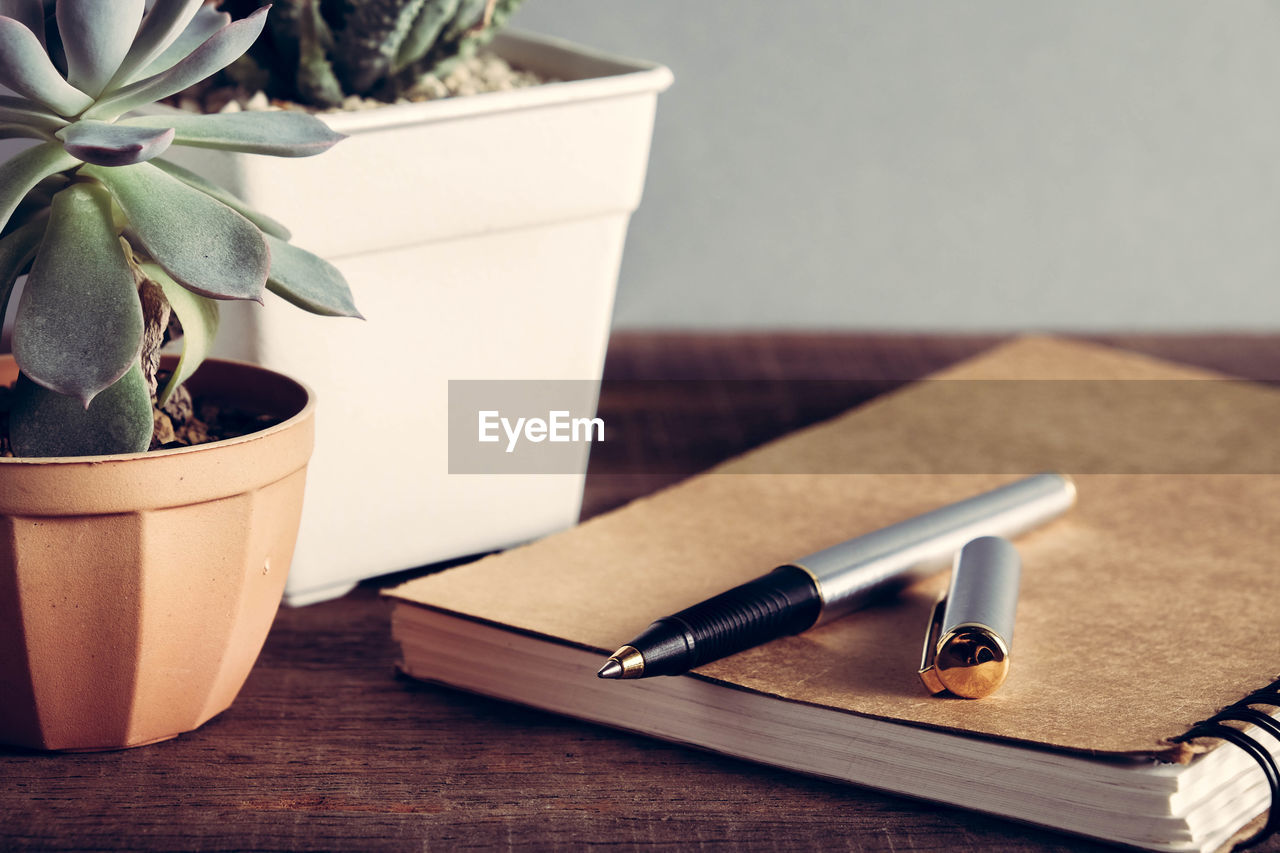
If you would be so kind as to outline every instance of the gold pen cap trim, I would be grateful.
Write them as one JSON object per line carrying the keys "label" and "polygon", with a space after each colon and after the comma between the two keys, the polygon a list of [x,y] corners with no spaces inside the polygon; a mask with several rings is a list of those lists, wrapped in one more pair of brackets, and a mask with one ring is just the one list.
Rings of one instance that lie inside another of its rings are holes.
{"label": "gold pen cap trim", "polygon": [[934,639],[940,631],[942,614],[945,609],[945,599],[936,603],[919,674],[926,687],[935,694],[945,691],[962,698],[983,698],[995,692],[1007,678],[1010,666],[1010,650],[1004,639],[989,626],[973,623],[957,625],[940,638]]}
{"label": "gold pen cap trim", "polygon": [[644,670],[644,659],[641,653],[635,648],[628,645],[620,648],[610,656],[609,660],[617,661],[622,668],[621,679],[632,679],[642,677]]}

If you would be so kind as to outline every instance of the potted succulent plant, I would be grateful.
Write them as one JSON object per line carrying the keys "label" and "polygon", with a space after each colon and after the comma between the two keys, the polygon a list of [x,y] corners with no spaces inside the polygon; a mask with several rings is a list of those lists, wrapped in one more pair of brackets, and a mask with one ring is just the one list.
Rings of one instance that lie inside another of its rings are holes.
{"label": "potted succulent plant", "polygon": [[[36,142],[0,165],[0,309],[9,302],[20,274],[27,274],[15,308],[13,355],[0,362],[0,384],[9,385],[6,445],[13,455],[0,463],[0,742],[44,749],[105,749],[151,743],[194,728],[229,706],[258,654],[279,600],[292,551],[312,436],[313,402],[301,384],[261,368],[210,361],[196,373],[217,329],[220,303],[261,300],[268,290],[313,313],[356,317],[346,282],[330,264],[290,244],[284,227],[162,156],[174,146],[205,146],[263,154],[305,156],[325,150],[341,136],[302,114],[181,117],[163,123],[131,113],[218,70],[248,49],[265,25],[265,10],[212,31],[201,30],[200,0],[57,0],[0,0],[0,83],[14,94],[0,98],[0,134]],[[221,440],[179,446],[207,427],[193,416],[215,404],[223,410],[212,426],[229,430]],[[182,356],[161,361],[160,345],[181,327]],[[172,443],[174,426],[189,437]]]}
{"label": "potted succulent plant", "polygon": [[[308,499],[286,599],[297,604],[338,595],[366,577],[523,542],[577,521],[583,474],[450,476],[448,464],[448,381],[463,379],[599,380],[608,337],[615,287],[628,221],[641,196],[657,96],[672,80],[666,67],[602,55],[555,39],[502,33],[492,38],[492,54],[545,80],[539,85],[417,103],[426,70],[438,77],[488,38],[516,4],[510,0],[370,0],[342,3],[284,0],[275,4],[268,30],[223,82],[244,87],[244,107],[295,109],[297,100],[348,139],[322,162],[292,161],[268,174],[253,159],[218,151],[183,151],[181,162],[294,227],[295,241],[334,262],[359,293],[367,323],[346,325],[318,343],[311,319],[278,309],[228,312],[219,352],[286,370],[313,385],[335,416],[321,419],[309,478]],[[260,0],[238,0],[221,6],[237,15],[260,5]],[[391,401],[387,409],[368,406],[371,397]],[[204,104],[227,102],[204,92]],[[323,112],[338,104],[357,108]]]}

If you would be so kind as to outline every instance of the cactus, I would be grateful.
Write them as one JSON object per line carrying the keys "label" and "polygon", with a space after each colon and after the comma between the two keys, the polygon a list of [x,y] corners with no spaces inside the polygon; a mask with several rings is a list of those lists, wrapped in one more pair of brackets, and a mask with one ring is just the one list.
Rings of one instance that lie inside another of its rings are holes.
{"label": "cactus", "polygon": [[250,47],[267,22],[264,8],[239,21],[196,0],[0,0],[0,82],[15,94],[0,98],[0,137],[36,140],[0,166],[0,317],[20,274],[29,273],[15,312],[13,353],[20,371],[10,410],[10,445],[17,456],[92,455],[146,450],[151,440],[156,351],[172,312],[183,327],[184,347],[178,369],[157,396],[161,405],[196,368],[217,329],[217,300],[263,300],[264,288],[313,313],[359,317],[343,277],[330,264],[288,243],[288,230],[192,173],[159,158],[172,144],[284,156],[307,156],[322,152],[342,138],[309,114],[279,112],[203,116],[137,111],[222,69]]}
{"label": "cactus", "polygon": [[425,74],[439,72],[458,57],[466,57],[482,46],[516,9],[522,0],[231,0],[223,6],[237,16],[273,1],[274,10],[266,31],[245,58],[227,70],[232,80],[252,90],[264,90],[269,96],[322,108],[338,107],[347,96],[353,95],[393,102]]}

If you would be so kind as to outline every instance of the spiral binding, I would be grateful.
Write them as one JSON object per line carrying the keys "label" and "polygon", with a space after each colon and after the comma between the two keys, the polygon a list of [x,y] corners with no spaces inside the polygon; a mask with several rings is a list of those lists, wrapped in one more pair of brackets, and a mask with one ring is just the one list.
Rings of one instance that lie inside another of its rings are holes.
{"label": "spiral binding", "polygon": [[1251,838],[1237,846],[1239,850],[1257,845],[1280,829],[1280,769],[1270,752],[1252,737],[1239,729],[1224,724],[1226,720],[1252,724],[1280,740],[1280,723],[1274,717],[1250,706],[1263,704],[1280,707],[1280,681],[1266,687],[1254,692],[1207,719],[1194,724],[1189,731],[1173,740],[1183,742],[1202,737],[1216,737],[1230,742],[1240,747],[1258,763],[1266,779],[1271,794],[1267,820],[1261,830]]}

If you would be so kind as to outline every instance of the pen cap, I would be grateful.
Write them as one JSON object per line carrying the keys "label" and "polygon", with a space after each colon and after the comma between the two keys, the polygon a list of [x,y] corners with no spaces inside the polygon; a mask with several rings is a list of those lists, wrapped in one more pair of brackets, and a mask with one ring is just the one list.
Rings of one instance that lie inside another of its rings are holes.
{"label": "pen cap", "polygon": [[994,692],[1004,681],[1008,672],[1021,569],[1021,561],[1016,549],[1008,540],[987,535],[967,543],[957,556],[947,593],[935,608],[928,635],[920,675],[932,692],[945,690],[964,698],[979,698]]}

